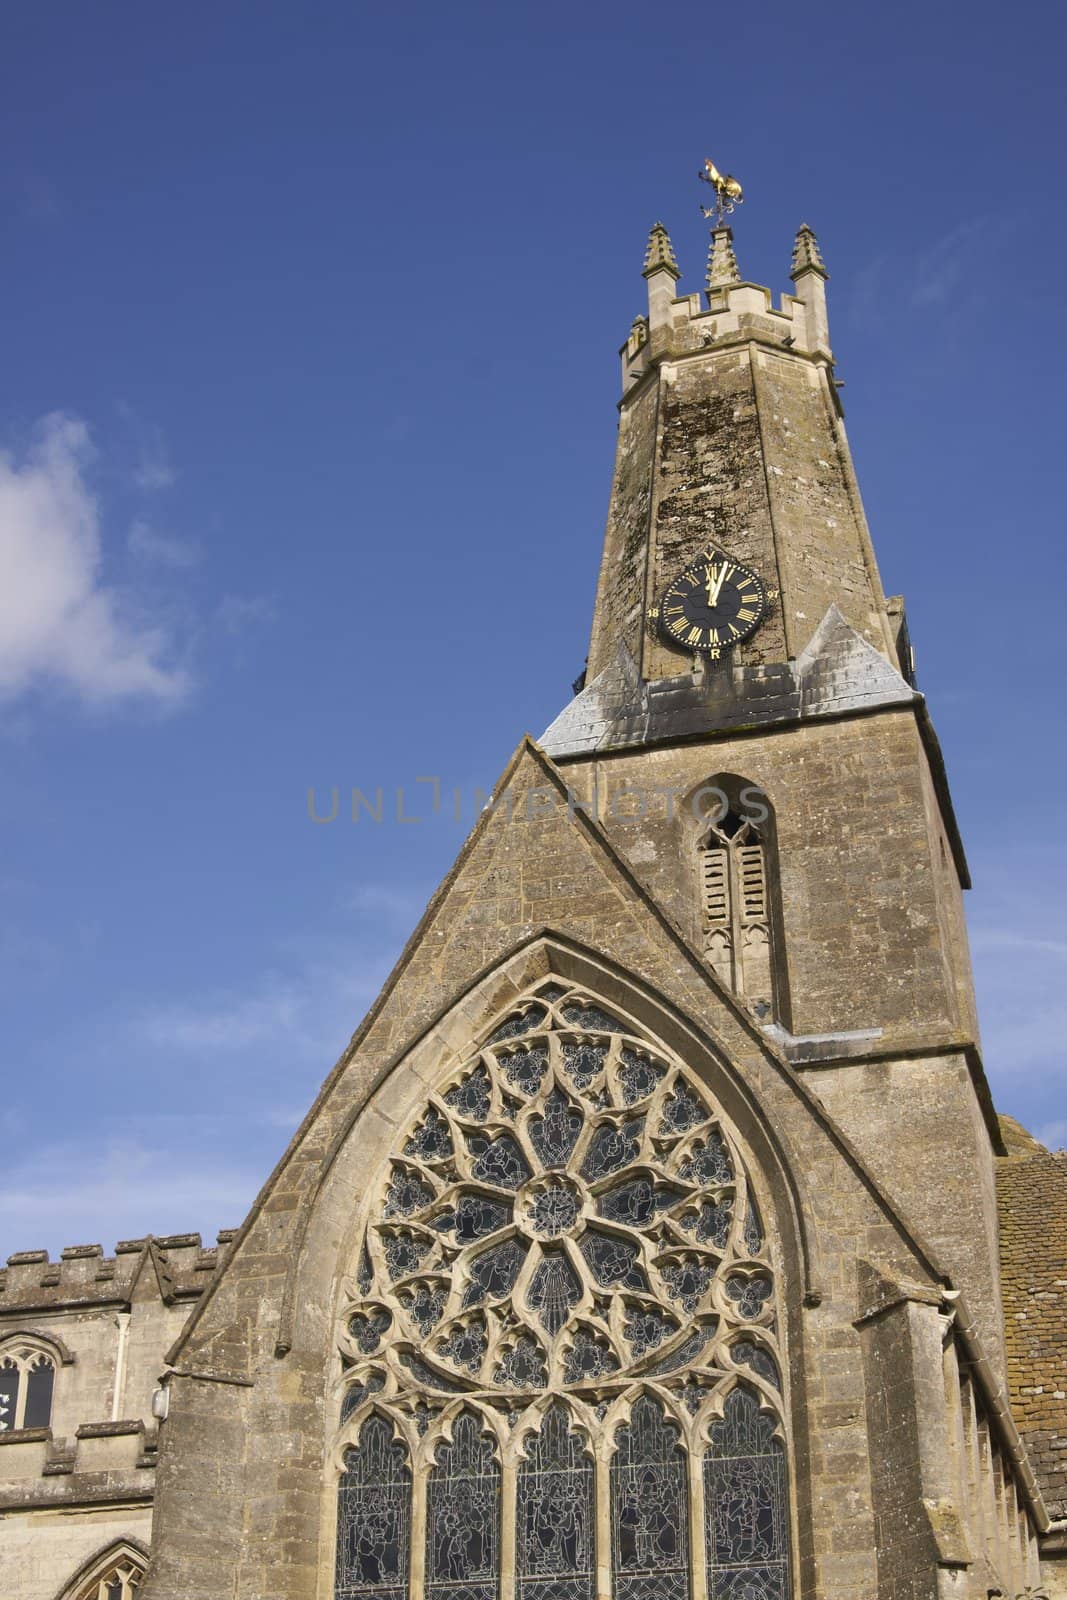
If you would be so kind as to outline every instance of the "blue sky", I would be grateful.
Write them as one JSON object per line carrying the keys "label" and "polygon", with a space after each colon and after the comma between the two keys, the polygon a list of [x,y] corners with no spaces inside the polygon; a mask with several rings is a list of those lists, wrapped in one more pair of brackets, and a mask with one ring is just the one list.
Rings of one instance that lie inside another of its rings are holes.
{"label": "blue sky", "polygon": [[[1067,1142],[1063,1040],[1067,1032],[1061,661],[1063,393],[1062,9],[1039,4],[735,9],[629,4],[215,4],[33,7],[4,5],[0,435],[0,1139],[0,1251],[236,1224],[376,990],[519,736],[552,720],[583,660],[611,470],[619,345],[641,305],[644,238],[658,216],[670,226],[688,290],[700,286],[706,241],[695,174],[705,154],[743,178],[747,198],[734,232],[744,275],[784,291],[794,229],[814,225],[831,271],[831,326],[854,450],[887,590],[903,591],[976,882],[969,908],[989,1074],[999,1103],[1057,1144]],[[307,788],[407,789],[432,774],[462,793],[461,809],[411,826],[309,822]]]}

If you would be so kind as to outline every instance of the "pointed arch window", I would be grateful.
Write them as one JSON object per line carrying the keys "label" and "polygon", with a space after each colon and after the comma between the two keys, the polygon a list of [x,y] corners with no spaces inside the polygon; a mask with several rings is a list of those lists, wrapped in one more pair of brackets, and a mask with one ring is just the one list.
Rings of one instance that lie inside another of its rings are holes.
{"label": "pointed arch window", "polygon": [[140,1587],[145,1571],[144,1565],[131,1558],[123,1558],[112,1565],[100,1578],[91,1580],[89,1586],[79,1591],[78,1600],[132,1600]]}
{"label": "pointed arch window", "polygon": [[15,1338],[0,1345],[0,1431],[43,1428],[50,1426],[56,1366],[55,1356],[38,1341]]}
{"label": "pointed arch window", "polygon": [[545,1415],[538,1431],[529,1442],[517,1475],[516,1593],[519,1600],[596,1600],[594,1464],[579,1435],[570,1427],[567,1407],[557,1402]]}
{"label": "pointed arch window", "polygon": [[709,1600],[730,1600],[737,1595],[758,1596],[760,1600],[788,1600],[789,1550],[786,1510],[787,1501],[784,1454],[773,1417],[762,1411],[758,1395],[741,1385],[727,1396],[723,1418],[709,1429],[710,1448],[704,1459],[705,1526]]}
{"label": "pointed arch window", "polygon": [[130,1542],[123,1539],[109,1545],[82,1567],[63,1592],[63,1600],[133,1600],[140,1592],[147,1565],[147,1550],[137,1542]]}
{"label": "pointed arch window", "polygon": [[477,1413],[465,1409],[454,1422],[451,1442],[440,1445],[429,1479],[427,1502],[426,1588],[427,1600],[496,1600],[500,1575],[500,1468],[493,1442]]}
{"label": "pointed arch window", "polygon": [[338,1600],[406,1600],[410,1539],[411,1475],[404,1443],[394,1439],[394,1426],[382,1417],[373,1414],[365,1421],[357,1447],[346,1452],[344,1472],[339,1483],[339,1526],[335,1591]]}
{"label": "pointed arch window", "polygon": [[368,1215],[342,1295],[337,1343],[343,1364],[336,1397],[338,1496],[336,1600],[693,1600],[788,1599],[790,1534],[785,1447],[786,1367],[782,1360],[773,1219],[764,1196],[758,1208],[736,1135],[702,1081],[665,1047],[600,998],[553,981],[535,988],[450,1067],[398,1131],[392,1152],[369,1183]]}
{"label": "pointed arch window", "polygon": [[611,1466],[612,1554],[614,1600],[687,1600],[690,1592],[688,1533],[689,1513],[686,1459],[680,1443],[680,1430],[666,1420],[662,1404],[643,1394],[632,1408],[630,1423],[619,1428]]}
{"label": "pointed arch window", "polygon": [[772,904],[773,824],[765,794],[755,786],[737,778],[720,777],[702,791],[712,801],[704,807],[704,826],[698,842],[698,864],[704,953],[709,965],[732,990],[748,999],[763,1016],[774,1014],[776,982]]}

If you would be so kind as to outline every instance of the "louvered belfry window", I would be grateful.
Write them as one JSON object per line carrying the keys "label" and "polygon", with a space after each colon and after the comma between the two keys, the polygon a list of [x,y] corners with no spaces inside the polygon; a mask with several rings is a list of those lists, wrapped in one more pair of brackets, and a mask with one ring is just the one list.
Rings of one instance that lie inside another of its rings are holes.
{"label": "louvered belfry window", "polygon": [[774,1010],[766,846],[755,823],[732,807],[711,822],[701,844],[699,854],[705,958],[725,983],[768,1015]]}

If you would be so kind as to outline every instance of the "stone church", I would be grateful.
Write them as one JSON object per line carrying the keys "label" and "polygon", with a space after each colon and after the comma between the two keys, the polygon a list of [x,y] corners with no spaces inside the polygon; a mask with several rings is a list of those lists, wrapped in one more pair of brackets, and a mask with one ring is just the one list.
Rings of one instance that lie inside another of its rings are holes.
{"label": "stone church", "polygon": [[241,1228],[205,1248],[197,1234],[14,1254],[0,1277],[0,1508],[5,1600],[576,1600],[974,1600],[1067,1590],[1067,1162],[995,1112],[982,1067],[961,895],[969,877],[937,740],[915,678],[902,600],[884,596],[845,434],[826,317],[826,271],[812,230],[800,228],[784,297],[744,280],[720,209],[703,292],[683,293],[668,231],[653,227],[644,268],[648,301],[623,346],[616,464],[585,679],[539,742],[524,738],[444,883]]}

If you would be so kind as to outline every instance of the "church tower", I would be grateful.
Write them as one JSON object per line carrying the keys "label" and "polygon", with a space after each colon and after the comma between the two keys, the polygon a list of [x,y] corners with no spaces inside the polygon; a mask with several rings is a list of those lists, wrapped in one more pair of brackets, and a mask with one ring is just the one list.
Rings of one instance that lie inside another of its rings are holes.
{"label": "church tower", "polygon": [[539,741],[522,740],[492,799],[167,1358],[149,1600],[858,1600],[977,1600],[1034,1586],[1050,1514],[1008,1404],[993,1179],[1001,1138],[982,1071],[961,900],[968,876],[937,744],[914,674],[901,600],[884,596],[849,453],[830,341],[824,261],[810,227],[797,233],[786,296],[744,280],[727,217],[741,190],[707,164],[715,198],[705,289],[685,294],[667,228],[653,227],[643,268],[649,303],[623,345],[618,447],[585,682]]}

